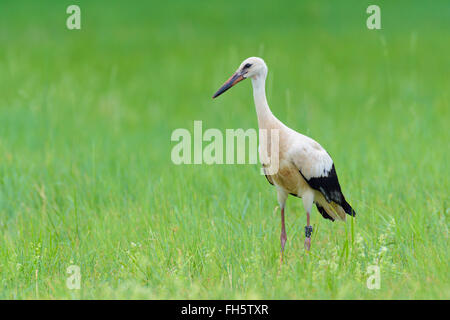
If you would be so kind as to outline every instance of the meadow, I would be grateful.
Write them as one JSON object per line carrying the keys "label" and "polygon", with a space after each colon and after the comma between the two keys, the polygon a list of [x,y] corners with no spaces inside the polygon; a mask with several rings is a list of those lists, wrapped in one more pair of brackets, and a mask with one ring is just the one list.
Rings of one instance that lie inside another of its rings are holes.
{"label": "meadow", "polygon": [[[66,30],[66,8],[74,1],[1,1],[0,6],[0,299],[449,299],[449,199],[450,41],[450,6],[448,1],[375,1],[381,8],[382,30],[368,30],[366,25],[368,1],[167,1],[162,3],[76,0],[81,9],[82,30]],[[313,234],[311,253],[306,253],[303,246],[306,216],[300,199],[289,197],[286,212],[287,240],[284,263],[280,267],[280,219],[275,190],[259,173],[260,165],[174,165],[171,160],[171,133],[178,128],[193,129],[194,120],[203,120],[203,128],[257,128],[250,81],[245,81],[214,101],[210,97],[248,56],[262,56],[268,65],[267,97],[273,113],[288,126],[317,140],[333,157],[343,191],[358,215],[344,223],[325,221],[314,207],[312,214]],[[66,286],[69,265],[80,266],[82,288],[72,291]],[[367,286],[371,265],[380,267],[380,288],[371,290]]]}

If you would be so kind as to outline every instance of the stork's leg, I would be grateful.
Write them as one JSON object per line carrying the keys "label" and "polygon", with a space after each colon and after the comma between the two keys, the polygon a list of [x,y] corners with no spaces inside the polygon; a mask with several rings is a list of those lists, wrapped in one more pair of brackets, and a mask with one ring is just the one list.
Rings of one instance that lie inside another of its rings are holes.
{"label": "stork's leg", "polygon": [[309,251],[310,250],[311,242],[312,226],[310,226],[310,214],[311,213],[307,212],[307,224],[305,227],[305,242],[304,246],[307,251]]}
{"label": "stork's leg", "polygon": [[279,204],[281,211],[281,236],[280,234],[281,247],[280,262],[284,261],[283,260],[284,249],[287,238],[285,224],[285,216],[284,214],[286,199],[288,195],[284,190],[279,187],[277,187],[277,196]]}
{"label": "stork's leg", "polygon": [[283,255],[284,249],[287,238],[285,227],[285,220],[284,211],[284,207],[282,207],[281,210],[281,234],[280,238],[281,242],[281,261],[283,257]]}
{"label": "stork's leg", "polygon": [[304,246],[307,251],[311,250],[310,249],[311,243],[312,226],[310,224],[310,214],[312,207],[312,206],[314,199],[314,194],[311,190],[310,192],[306,192],[302,197],[304,206],[307,216],[307,224],[305,227],[305,241]]}

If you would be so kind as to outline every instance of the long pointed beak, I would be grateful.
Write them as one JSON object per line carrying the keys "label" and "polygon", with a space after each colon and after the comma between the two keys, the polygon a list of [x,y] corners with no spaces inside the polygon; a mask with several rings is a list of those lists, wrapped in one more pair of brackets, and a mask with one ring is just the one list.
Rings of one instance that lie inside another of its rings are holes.
{"label": "long pointed beak", "polygon": [[213,99],[217,97],[226,91],[239,82],[245,79],[242,74],[238,71],[226,81],[218,91],[213,95]]}

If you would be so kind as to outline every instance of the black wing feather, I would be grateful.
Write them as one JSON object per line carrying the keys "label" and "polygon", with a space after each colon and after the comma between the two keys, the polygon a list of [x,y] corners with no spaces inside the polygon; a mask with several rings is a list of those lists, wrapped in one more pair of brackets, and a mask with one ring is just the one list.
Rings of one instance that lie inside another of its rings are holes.
{"label": "black wing feather", "polygon": [[307,180],[300,170],[299,171],[302,176],[306,180],[310,187],[322,193],[325,198],[327,202],[334,202],[342,207],[346,213],[352,216],[356,216],[356,213],[346,201],[341,189],[336,172],[334,164],[333,164],[331,169],[326,176],[320,177],[312,177]]}

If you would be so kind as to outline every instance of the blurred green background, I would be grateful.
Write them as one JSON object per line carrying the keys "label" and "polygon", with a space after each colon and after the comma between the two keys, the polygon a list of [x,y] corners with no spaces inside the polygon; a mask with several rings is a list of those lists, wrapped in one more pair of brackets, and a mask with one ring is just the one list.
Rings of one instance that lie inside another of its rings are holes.
{"label": "blurred green background", "polygon": [[[449,111],[450,65],[450,3],[446,1],[167,1],[1,1],[0,10],[0,298],[201,298],[341,299],[378,298],[450,298],[448,270]],[[274,189],[259,174],[259,165],[176,166],[170,161],[171,133],[175,128],[193,128],[193,120],[202,120],[205,128],[257,128],[250,81],[245,81],[213,102],[210,97],[247,56],[263,57],[268,65],[267,96],[273,113],[288,126],[317,140],[333,156],[344,192],[358,214],[353,226],[325,221],[314,211],[312,219],[315,230],[312,254],[305,254],[303,248],[304,211],[300,199],[289,198],[287,206],[288,239],[285,265],[278,265],[280,224]],[[81,30],[66,30],[66,8],[73,3],[81,6]],[[69,290],[66,285],[68,265],[80,265],[82,274],[81,290]],[[380,5],[382,30],[367,30],[367,7],[371,4]],[[381,290],[367,290],[367,266],[381,266]]]}

